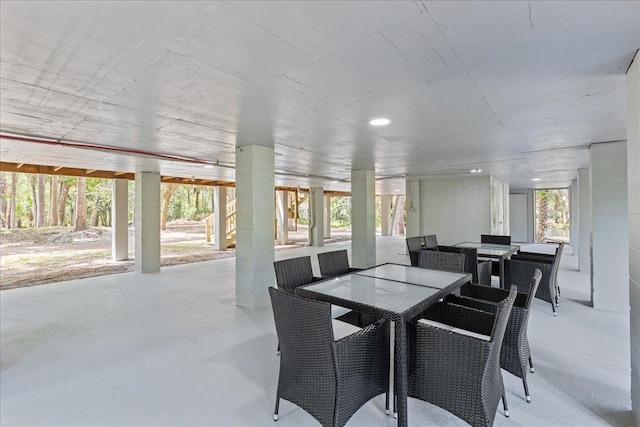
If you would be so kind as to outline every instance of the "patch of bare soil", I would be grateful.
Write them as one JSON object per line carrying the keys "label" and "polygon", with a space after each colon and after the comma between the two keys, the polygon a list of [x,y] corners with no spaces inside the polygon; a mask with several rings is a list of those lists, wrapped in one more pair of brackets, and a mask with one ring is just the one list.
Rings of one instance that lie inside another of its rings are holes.
{"label": "patch of bare soil", "polygon": [[[96,227],[81,231],[75,231],[71,228],[59,227],[49,227],[37,229],[26,229],[0,230],[0,290],[64,281],[101,275],[133,271],[135,267],[134,258],[135,251],[134,228],[129,229],[129,261],[112,261],[111,256],[111,229],[107,227]],[[235,256],[235,248],[217,252],[212,245],[205,242],[205,222],[179,220],[167,224],[167,230],[161,232],[161,267],[231,257]],[[281,249],[305,245],[307,241],[307,228],[299,227],[298,231],[289,231],[289,245],[275,247]],[[350,239],[350,230],[336,230],[325,243]]]}

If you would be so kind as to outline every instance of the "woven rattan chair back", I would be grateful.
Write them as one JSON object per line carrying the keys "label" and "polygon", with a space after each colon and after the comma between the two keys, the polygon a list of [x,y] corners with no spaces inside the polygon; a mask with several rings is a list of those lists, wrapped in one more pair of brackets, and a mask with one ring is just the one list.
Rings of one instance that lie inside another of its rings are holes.
{"label": "woven rattan chair back", "polygon": [[334,342],[330,304],[305,298],[270,286],[269,290],[277,333],[281,346],[280,367],[274,417],[277,421],[280,398],[285,399],[301,407],[324,426],[343,426],[358,409],[374,397],[388,391],[389,367],[389,322],[381,319],[361,330]]}
{"label": "woven rattan chair back", "polygon": [[530,282],[526,300],[523,307],[524,309],[529,310],[537,292],[540,283],[542,278],[542,273],[540,269],[536,268]]}
{"label": "woven rattan chair back", "polygon": [[542,277],[536,292],[534,296],[551,304],[554,315],[556,314],[555,305],[555,288],[552,280],[552,269],[553,265],[547,262],[539,262],[530,260],[510,259],[504,260],[504,283],[509,285],[513,284],[517,286],[519,292],[525,293],[529,293],[531,279],[534,275],[537,268],[541,271]]}
{"label": "woven rattan chair back", "polygon": [[457,253],[426,250],[421,250],[419,253],[419,257],[418,266],[422,268],[444,271],[461,273],[465,272],[464,268],[465,258],[464,254]]}
{"label": "woven rattan chair back", "polygon": [[478,253],[477,248],[471,248],[451,246],[439,246],[438,250],[442,252],[446,252],[464,254],[464,266],[463,271],[472,274],[472,283],[478,283]]}
{"label": "woven rattan chair back", "polygon": [[337,276],[351,272],[351,269],[349,265],[347,249],[343,250],[321,253],[317,254],[320,269],[320,273],[323,278],[328,278]]}
{"label": "woven rattan chair back", "polygon": [[305,257],[292,258],[273,262],[275,272],[276,280],[279,289],[291,290],[303,285],[311,283],[314,281],[310,256],[303,256]]}
{"label": "woven rattan chair back", "polygon": [[437,236],[435,235],[426,235],[425,237],[424,235],[425,247],[427,249],[436,250],[438,249],[438,245]]}
{"label": "woven rattan chair back", "polygon": [[412,266],[418,266],[419,251],[423,249],[424,237],[422,236],[416,236],[414,237],[410,237],[406,238],[407,250],[408,250]]}
{"label": "woven rattan chair back", "polygon": [[517,292],[515,286],[510,290],[507,298],[496,304],[495,315],[484,311],[453,304],[437,303],[437,321],[459,327],[463,324],[470,326],[479,326],[490,333],[489,341],[456,333],[440,327],[418,322],[408,330],[409,359],[409,396],[432,403],[452,413],[473,426],[492,426],[501,397],[507,407],[500,367],[500,353],[504,335],[511,311]]}
{"label": "woven rattan chair back", "polygon": [[336,384],[332,348],[333,338],[330,304],[308,299],[270,287],[269,290],[277,333],[280,345],[280,377],[277,394],[279,398],[283,398],[300,406],[325,425],[331,425],[333,419]]}
{"label": "woven rattan chair back", "polygon": [[481,234],[481,243],[493,244],[504,245],[511,245],[511,236],[509,235],[487,235],[483,234],[482,236]]}

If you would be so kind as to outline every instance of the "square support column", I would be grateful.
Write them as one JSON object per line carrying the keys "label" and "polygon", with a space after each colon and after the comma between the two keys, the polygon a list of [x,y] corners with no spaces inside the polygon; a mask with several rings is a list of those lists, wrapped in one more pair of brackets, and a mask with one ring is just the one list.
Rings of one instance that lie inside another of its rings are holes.
{"label": "square support column", "polygon": [[116,261],[128,260],[128,180],[124,179],[112,179],[112,259]]}
{"label": "square support column", "polygon": [[351,219],[352,225],[352,266],[356,268],[368,268],[376,265],[376,242],[375,213],[375,174],[373,170],[352,170],[351,177],[351,187],[352,209]]}
{"label": "square support column", "polygon": [[255,145],[249,145],[236,148],[236,193],[237,219],[236,250],[236,304],[241,307],[256,309],[269,306],[268,287],[275,283],[273,264],[275,256],[274,235],[275,212],[274,207],[274,148]]}
{"label": "square support column", "polygon": [[146,273],[156,272],[160,271],[161,260],[160,215],[161,209],[160,174],[156,172],[137,172],[135,178],[135,270],[139,272]]}
{"label": "square support column", "polygon": [[570,243],[573,250],[572,256],[578,255],[579,251],[579,226],[580,222],[579,217],[579,194],[578,179],[572,180],[569,197],[570,205]]}
{"label": "square support column", "polygon": [[605,310],[628,313],[629,307],[629,259],[627,189],[627,150],[625,141],[619,142],[594,144],[590,145],[592,208],[592,231],[591,235],[592,261],[591,281],[594,307]]}
{"label": "square support column", "polygon": [[578,170],[578,189],[579,223],[578,249],[579,261],[579,271],[591,274],[591,194],[590,173],[588,168],[582,168]]}
{"label": "square support column", "polygon": [[627,149],[628,209],[629,244],[629,277],[631,357],[631,391],[632,411],[637,425],[640,425],[640,53],[636,52],[635,57],[627,72],[626,79],[627,107]]}
{"label": "square support column", "polygon": [[226,238],[227,232],[226,227],[227,205],[227,196],[226,187],[222,186],[215,186],[213,191],[214,197],[214,248],[217,250],[227,250],[227,242]]}
{"label": "square support column", "polygon": [[289,193],[288,190],[280,190],[276,192],[277,202],[277,240],[280,245],[286,245],[288,242],[288,197]]}
{"label": "square support column", "polygon": [[391,236],[391,230],[390,225],[391,223],[390,219],[391,211],[391,197],[393,196],[387,195],[381,195],[381,236]]}
{"label": "square support column", "polygon": [[331,196],[324,196],[324,238],[327,239],[331,237]]}
{"label": "square support column", "polygon": [[420,209],[421,205],[420,194],[420,180],[407,180],[406,183],[406,237],[411,237],[423,235],[421,223],[421,214]]}
{"label": "square support column", "polygon": [[309,246],[318,247],[324,247],[324,199],[323,194],[324,192],[322,187],[310,187],[309,202],[309,212],[310,216],[309,233]]}

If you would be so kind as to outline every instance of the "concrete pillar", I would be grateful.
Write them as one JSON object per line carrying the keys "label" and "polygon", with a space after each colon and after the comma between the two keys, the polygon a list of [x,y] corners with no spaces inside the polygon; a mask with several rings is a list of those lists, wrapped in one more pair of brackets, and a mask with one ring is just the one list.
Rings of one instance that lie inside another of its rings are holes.
{"label": "concrete pillar", "polygon": [[226,250],[227,248],[226,236],[227,232],[226,227],[226,214],[227,196],[226,187],[222,186],[215,186],[213,191],[214,197],[214,248],[217,250]]}
{"label": "concrete pillar", "polygon": [[160,174],[156,172],[137,172],[135,176],[135,270],[144,273],[148,273],[160,271],[161,260],[160,227],[161,205]]}
{"label": "concrete pillar", "polygon": [[275,219],[274,202],[274,148],[255,145],[249,145],[236,148],[236,196],[237,218],[236,251],[236,304],[241,307],[256,309],[269,306],[269,298],[267,288],[275,283],[273,264],[275,255],[274,240],[274,223]]}
{"label": "concrete pillar", "polygon": [[368,268],[376,265],[376,253],[375,202],[375,174],[373,170],[352,170],[351,177],[351,187],[352,209],[351,217],[352,227],[352,266],[356,268]]}
{"label": "concrete pillar", "polygon": [[627,150],[625,141],[595,144],[590,145],[590,159],[592,206],[592,230],[591,234],[592,260],[591,280],[594,308],[627,313],[629,308],[629,255],[627,194],[628,190],[627,175]]}
{"label": "concrete pillar", "polygon": [[571,184],[569,197],[570,209],[570,243],[573,250],[572,256],[578,255],[579,251],[579,222],[580,224],[579,215],[579,195],[578,180],[574,179]]}
{"label": "concrete pillar", "polygon": [[591,269],[591,194],[590,173],[588,168],[582,168],[578,170],[578,190],[579,222],[579,231],[578,235],[579,247],[579,271],[586,273],[590,273]]}
{"label": "concrete pillar", "polygon": [[322,187],[310,187],[309,204],[310,223],[309,226],[309,246],[318,247],[324,247],[324,191]]}
{"label": "concrete pillar", "polygon": [[324,196],[324,238],[327,239],[331,237],[331,196]]}
{"label": "concrete pillar", "polygon": [[288,190],[280,190],[276,192],[277,202],[277,240],[280,245],[286,245],[288,242]]}
{"label": "concrete pillar", "polygon": [[381,236],[391,236],[391,195],[381,195]]}
{"label": "concrete pillar", "polygon": [[128,260],[128,180],[124,179],[112,179],[112,259],[116,261]]}
{"label": "concrete pillar", "polygon": [[407,196],[406,205],[406,237],[412,237],[422,235],[421,218],[420,208],[421,204],[420,199],[420,180],[406,180],[406,198]]}
{"label": "concrete pillar", "polygon": [[627,85],[626,89],[627,95],[627,165],[628,199],[629,253],[629,281],[631,356],[631,389],[632,411],[637,425],[640,425],[640,54],[636,53],[635,57],[626,75]]}

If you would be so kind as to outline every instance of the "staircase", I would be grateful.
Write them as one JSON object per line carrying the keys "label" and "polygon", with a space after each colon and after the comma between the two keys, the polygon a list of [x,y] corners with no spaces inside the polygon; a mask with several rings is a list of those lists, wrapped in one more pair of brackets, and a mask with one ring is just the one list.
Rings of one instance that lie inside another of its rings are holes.
{"label": "staircase", "polygon": [[[226,208],[226,246],[231,247],[235,246],[236,234],[236,198],[227,203]],[[205,218],[206,234],[205,239],[207,243],[212,243],[215,232],[215,213],[214,213]]]}

